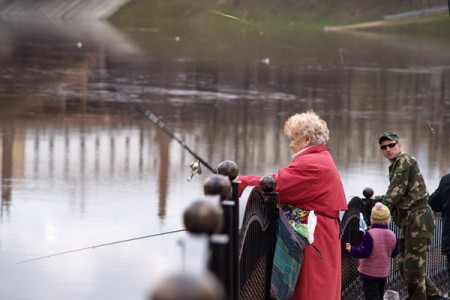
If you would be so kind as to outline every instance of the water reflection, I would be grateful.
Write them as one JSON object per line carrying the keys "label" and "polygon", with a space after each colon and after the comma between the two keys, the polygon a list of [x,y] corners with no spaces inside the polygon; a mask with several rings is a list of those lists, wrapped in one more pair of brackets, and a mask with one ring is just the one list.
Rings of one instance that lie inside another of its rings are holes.
{"label": "water reflection", "polygon": [[8,209],[11,198],[11,184],[10,182],[13,177],[13,158],[14,160],[13,151],[13,146],[14,134],[12,130],[11,126],[7,126],[3,131],[2,140],[2,165],[1,163],[2,169],[2,198],[1,215],[3,215],[3,211]]}
{"label": "water reflection", "polygon": [[381,132],[394,129],[401,135],[404,149],[417,157],[430,190],[436,187],[440,176],[449,169],[450,53],[446,44],[435,44],[417,39],[399,38],[377,34],[316,33],[299,36],[261,34],[236,28],[226,29],[227,34],[215,34],[213,27],[187,27],[181,32],[166,32],[159,30],[119,30],[105,25],[39,23],[35,24],[4,23],[0,35],[0,114],[2,189],[0,263],[8,282],[0,291],[0,298],[16,299],[49,298],[81,299],[114,298],[139,299],[163,273],[179,266],[176,242],[180,235],[126,244],[71,256],[64,256],[17,267],[12,264],[19,260],[139,236],[182,228],[181,213],[191,201],[202,194],[202,183],[208,171],[188,182],[190,155],[133,108],[129,101],[141,101],[196,152],[213,166],[225,159],[237,161],[241,174],[275,172],[290,161],[289,141],[282,133],[283,123],[292,113],[313,109],[328,122],[331,133],[329,148],[342,175],[347,196],[359,195],[364,187],[372,186],[379,195],[387,188],[387,163],[379,153],[376,141]]}

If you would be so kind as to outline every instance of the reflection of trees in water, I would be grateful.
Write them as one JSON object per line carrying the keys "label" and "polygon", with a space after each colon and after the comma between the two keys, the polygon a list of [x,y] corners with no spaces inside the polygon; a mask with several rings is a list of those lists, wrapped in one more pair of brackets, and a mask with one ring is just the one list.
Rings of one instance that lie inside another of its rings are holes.
{"label": "reflection of trees in water", "polygon": [[[165,121],[174,130],[190,141],[193,137],[193,144],[206,145],[203,154],[207,160],[214,164],[224,159],[232,159],[238,162],[242,170],[260,164],[277,164],[277,161],[287,161],[289,156],[288,142],[283,133],[282,128],[285,120],[292,113],[306,110],[307,107],[289,110],[289,103],[279,102],[260,103],[247,101],[243,103],[231,102],[217,102],[213,105],[194,105],[178,108],[181,115],[186,116],[188,120],[171,120],[170,113],[174,107],[170,105],[156,104],[153,109],[166,116]],[[430,148],[430,161],[441,161],[447,157],[448,163],[448,136],[445,125],[447,121],[444,108],[431,121],[436,131],[435,135],[431,134],[426,117],[417,112],[411,116],[405,116],[403,112],[398,113],[387,110],[385,113],[365,112],[354,107],[361,103],[348,101],[348,112],[341,108],[334,110],[315,109],[328,121],[331,132],[329,147],[339,164],[373,162],[378,160],[378,147],[376,140],[379,134],[385,130],[392,129],[399,131],[407,149],[412,152],[424,147]],[[106,118],[93,115],[84,119],[71,118],[72,126],[79,126],[83,123],[99,124],[97,118]],[[109,108],[113,116],[105,117],[111,121],[123,123],[130,114],[126,109],[123,117],[116,115],[118,108]],[[116,150],[114,131],[125,129],[120,127],[110,131],[112,135],[109,140],[110,154]],[[140,144],[147,131],[157,130],[150,124],[139,132]],[[109,160],[109,171],[114,174],[114,154]],[[145,150],[141,146],[138,157],[140,161]],[[97,107],[101,113],[108,114],[107,109]],[[126,149],[130,147],[129,141],[120,146]],[[99,147],[99,135],[94,143]],[[84,147],[85,142],[80,141],[80,149]],[[65,107],[65,113],[70,113],[70,108]],[[105,126],[116,126],[107,122]],[[65,133],[66,144],[69,135]],[[138,120],[142,116],[134,115]],[[118,107],[125,107],[121,103]],[[77,107],[76,114],[80,113]],[[98,149],[93,153],[99,153]],[[90,105],[87,101],[88,110]]]}
{"label": "reflection of trees in water", "polygon": [[[377,137],[384,131],[393,130],[398,132],[403,142],[404,150],[418,156],[418,152],[429,152],[429,161],[433,162],[448,165],[449,145],[441,141],[439,147],[436,147],[437,139],[443,140],[439,135],[431,132],[428,121],[439,131],[443,133],[445,125],[449,123],[450,117],[448,113],[449,103],[444,100],[450,96],[449,70],[441,69],[431,69],[424,73],[417,72],[407,73],[388,69],[377,71],[353,71],[348,77],[348,84],[344,86],[345,90],[343,100],[344,115],[342,128],[335,124],[340,130],[334,131],[333,139],[338,134],[337,140],[341,143],[350,143],[355,146],[347,147],[342,146],[338,149],[345,149],[346,153],[341,153],[338,159],[342,163],[346,162],[351,163],[352,158],[359,158],[366,162],[373,162],[378,153]],[[435,89],[430,83],[430,79],[438,77],[439,89]],[[437,158],[435,152],[446,153],[447,158],[441,157]]]}
{"label": "reflection of trees in water", "polygon": [[159,148],[159,166],[158,185],[159,203],[159,207],[158,216],[163,217],[166,215],[166,206],[167,194],[169,175],[170,161],[169,152],[170,138],[160,131],[157,131],[155,140],[159,141],[158,142]]}
{"label": "reflection of trees in water", "polygon": [[8,209],[13,187],[12,183],[22,180],[36,182],[46,182],[49,186],[62,183],[73,186],[77,192],[75,196],[82,210],[84,206],[86,183],[100,185],[106,182],[150,178],[150,183],[159,181],[160,207],[160,216],[165,217],[165,204],[167,193],[169,161],[169,139],[154,129],[148,130],[139,124],[130,125],[127,118],[115,118],[111,115],[109,119],[93,119],[67,116],[63,118],[56,118],[52,120],[43,119],[31,121],[4,122],[2,128],[1,154],[2,184],[2,209]]}
{"label": "reflection of trees in water", "polygon": [[[163,96],[155,97],[156,101],[146,102],[149,107],[160,116],[164,116],[163,121],[191,147],[214,166],[226,158],[238,162],[242,174],[252,170],[261,170],[263,165],[283,166],[290,158],[289,142],[283,133],[283,125],[289,115],[309,109],[314,109],[327,120],[331,133],[329,148],[339,165],[359,165],[363,169],[365,165],[379,161],[377,138],[381,132],[390,129],[398,130],[409,153],[427,151],[431,167],[436,166],[444,173],[449,163],[449,136],[447,91],[448,72],[443,71],[441,77],[434,77],[438,87],[427,92],[427,81],[421,80],[422,74],[407,75],[394,72],[386,72],[381,75],[355,71],[347,77],[348,81],[340,86],[323,79],[321,83],[304,77],[293,77],[292,84],[302,82],[301,87],[296,87],[303,100],[267,100],[262,92],[252,99],[236,99],[231,101],[194,99],[192,103],[182,105]],[[178,145],[173,143],[127,103],[112,103],[107,101],[67,97],[56,101],[52,99],[39,102],[40,108],[36,110],[33,119],[8,123],[3,127],[2,156],[2,194],[4,201],[11,193],[7,180],[22,176],[31,176],[36,179],[54,180],[60,178],[81,182],[85,180],[101,181],[137,176],[141,178],[150,174],[158,174],[155,180],[159,186],[159,215],[164,217],[170,169],[179,165],[188,165],[192,158]],[[22,170],[15,170],[11,162],[18,160],[17,151],[12,150],[13,143],[21,145],[24,155],[20,155]],[[428,128],[428,119],[433,124],[435,135]],[[85,95],[91,95],[90,85],[86,84]],[[425,93],[411,93],[411,89]],[[169,152],[176,155],[169,159]],[[425,104],[424,99],[433,99]],[[17,130],[21,135],[12,135]]]}
{"label": "reflection of trees in water", "polygon": [[450,163],[450,156],[449,152],[450,144],[450,118],[449,114],[450,102],[450,72],[443,69],[439,72],[433,73],[430,79],[430,89],[431,97],[427,100],[429,101],[427,109],[431,111],[429,120],[431,127],[429,130],[432,134],[432,128],[434,132],[431,136],[429,145],[430,151],[430,160],[437,162],[441,175],[445,174],[449,171]]}
{"label": "reflection of trees in water", "polygon": [[2,147],[1,152],[2,157],[1,161],[2,173],[1,171],[2,176],[1,185],[2,185],[1,192],[2,197],[0,213],[0,217],[2,217],[4,211],[9,212],[9,204],[11,199],[12,185],[13,161],[13,154],[14,132],[14,128],[10,124],[2,126],[1,130],[2,134],[2,138],[1,143]]}
{"label": "reflection of trees in water", "polygon": [[[208,154],[219,142],[214,139],[225,139],[232,133],[232,142],[236,147],[227,155],[239,161],[243,170],[268,160],[274,156],[279,160],[289,156],[288,152],[280,152],[280,145],[283,141],[282,126],[287,117],[293,113],[313,109],[328,121],[331,132],[330,148],[337,161],[342,165],[376,163],[380,161],[377,142],[377,136],[387,130],[396,130],[402,136],[405,151],[416,153],[430,152],[431,157],[436,149],[427,149],[435,137],[429,134],[428,121],[445,124],[449,122],[445,112],[449,104],[445,100],[449,93],[449,68],[434,67],[442,56],[437,49],[430,49],[436,57],[435,62],[431,57],[424,58],[419,46],[403,40],[384,40],[379,38],[367,41],[369,46],[356,47],[349,43],[345,53],[347,57],[342,66],[328,63],[324,59],[332,59],[332,54],[328,52],[314,61],[307,61],[317,44],[306,50],[302,62],[292,59],[293,68],[288,68],[280,57],[281,64],[268,65],[256,60],[244,60],[247,54],[237,55],[236,60],[226,65],[213,58],[198,58],[182,64],[171,61],[162,56],[164,63],[149,62],[150,68],[162,77],[147,77],[151,85],[164,88],[165,94],[153,93],[150,89],[139,97],[152,100],[151,105],[165,116],[169,116],[174,107],[166,102],[172,102],[177,108],[177,118],[182,122],[211,124],[208,130]],[[441,145],[442,151],[448,152],[448,146]],[[178,89],[179,94],[171,94],[172,89]],[[433,107],[441,107],[439,115]],[[204,91],[213,92],[218,95],[204,93]],[[223,60],[230,61],[229,54]],[[215,148],[223,154],[224,150]],[[226,130],[224,124],[230,124]],[[439,105],[431,104],[437,101]]]}

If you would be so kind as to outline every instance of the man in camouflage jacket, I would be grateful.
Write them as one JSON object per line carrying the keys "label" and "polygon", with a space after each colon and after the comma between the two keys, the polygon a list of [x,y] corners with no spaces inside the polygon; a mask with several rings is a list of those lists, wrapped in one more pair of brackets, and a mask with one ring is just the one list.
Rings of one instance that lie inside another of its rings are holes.
{"label": "man in camouflage jacket", "polygon": [[389,167],[389,177],[390,185],[382,201],[391,211],[392,218],[396,225],[401,229],[402,235],[399,240],[400,246],[400,253],[398,261],[399,272],[407,285],[409,300],[444,299],[441,292],[426,275],[425,271],[426,257],[433,232],[435,224],[435,218],[433,213],[427,202],[429,194],[428,194],[424,180],[415,158],[408,154],[401,152],[401,146],[398,135],[393,132],[386,132],[379,137],[380,151],[391,163]]}

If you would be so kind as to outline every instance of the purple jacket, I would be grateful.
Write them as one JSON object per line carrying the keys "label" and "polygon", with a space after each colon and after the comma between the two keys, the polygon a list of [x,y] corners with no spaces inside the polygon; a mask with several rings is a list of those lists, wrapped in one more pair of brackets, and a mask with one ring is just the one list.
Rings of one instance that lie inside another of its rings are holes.
{"label": "purple jacket", "polygon": [[355,257],[360,258],[358,270],[362,278],[371,279],[386,279],[389,275],[389,271],[391,260],[394,257],[399,253],[399,243],[394,233],[388,229],[388,224],[375,223],[362,237],[362,245],[359,247],[351,247],[350,255]]}

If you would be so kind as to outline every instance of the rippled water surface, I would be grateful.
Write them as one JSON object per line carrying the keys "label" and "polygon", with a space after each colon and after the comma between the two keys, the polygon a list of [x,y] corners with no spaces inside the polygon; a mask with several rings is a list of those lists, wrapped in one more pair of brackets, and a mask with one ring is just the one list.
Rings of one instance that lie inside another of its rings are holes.
{"label": "rippled water surface", "polygon": [[217,33],[209,26],[189,27],[179,31],[163,31],[156,28],[117,28],[104,24],[81,24],[48,22],[30,23],[5,21],[0,27],[0,153],[2,205],[0,215],[0,299],[143,299],[160,277],[180,267],[180,249],[177,242],[185,233],[169,234],[65,254],[23,263],[30,259],[102,244],[182,229],[182,213],[191,202],[202,195],[204,181],[209,174],[206,169],[188,183],[190,154],[147,119],[131,103],[141,101],[190,147],[213,166],[228,158],[239,164],[241,174],[273,173],[290,161],[289,142],[282,130],[284,122],[292,113],[313,109],[328,122],[332,138],[328,145],[341,173],[347,197],[358,196],[367,185],[374,188],[376,194],[383,194],[387,187],[387,162],[378,151],[377,136],[384,131],[395,130],[401,137],[404,150],[417,156],[430,191],[436,188],[441,175],[449,171],[450,73],[450,45],[420,39],[370,33],[346,33],[274,34],[248,28],[232,27]]}

